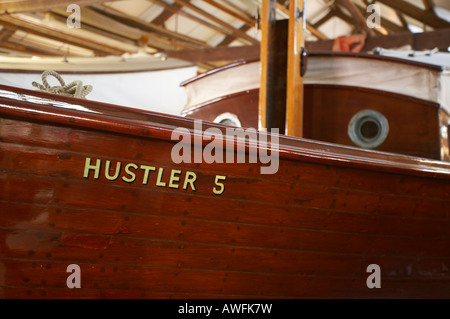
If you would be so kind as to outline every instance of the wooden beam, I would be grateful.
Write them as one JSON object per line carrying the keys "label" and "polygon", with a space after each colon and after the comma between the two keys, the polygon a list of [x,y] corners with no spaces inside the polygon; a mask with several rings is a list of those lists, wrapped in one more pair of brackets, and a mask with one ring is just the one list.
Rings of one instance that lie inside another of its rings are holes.
{"label": "wooden beam", "polygon": [[330,8],[330,9],[326,15],[325,15],[320,19],[316,23],[312,24],[313,27],[317,29],[322,25],[327,22],[327,21],[335,16],[335,12]]}
{"label": "wooden beam", "polygon": [[222,0],[222,2],[225,2],[228,6],[232,8],[237,12],[244,16],[246,16],[254,20],[256,20],[256,17],[258,14],[256,11],[254,16],[250,14],[244,10],[242,9],[234,3],[232,1],[228,0]]}
{"label": "wooden beam", "polygon": [[[148,45],[159,50],[168,50],[176,48],[176,47],[184,49],[188,48],[192,48],[192,46],[182,45],[174,46],[176,42],[167,40],[166,38],[162,38],[157,35],[157,33],[152,34],[131,26],[130,26],[93,9],[84,6],[83,11],[83,29],[89,29],[94,32],[104,35],[108,35],[113,38],[121,37],[127,41],[133,40],[132,51],[127,48],[126,52],[136,52],[141,48]],[[62,10],[53,10],[52,12],[64,17],[66,17],[70,14]]]}
{"label": "wooden beam", "polygon": [[242,21],[248,25],[254,26],[255,24],[255,20],[247,15],[243,15],[221,4],[214,0],[203,0],[203,1],[228,14],[233,17]]}
{"label": "wooden beam", "polygon": [[[141,30],[129,26],[123,23],[121,23],[94,10],[88,7],[83,7],[82,12],[82,24],[87,24],[95,27],[118,35],[123,37],[128,38],[135,40],[140,40],[143,34]],[[56,9],[58,10],[52,10],[60,15],[68,17],[71,13],[69,13],[64,10]]]}
{"label": "wooden beam", "polygon": [[249,45],[247,46],[238,46],[226,47],[224,46],[220,47],[200,49],[188,50],[183,50],[163,51],[170,57],[177,58],[193,62],[210,61],[234,61],[243,59],[250,60],[260,59],[260,45]]}
{"label": "wooden beam", "polygon": [[[416,37],[415,42],[418,50],[428,50],[432,49],[437,48],[442,52],[448,52],[448,48],[450,45],[450,28],[448,29],[439,29],[432,32],[418,33],[412,35]],[[410,40],[413,42],[414,44],[414,40]]]}
{"label": "wooden beam", "polygon": [[273,30],[276,18],[276,0],[267,0],[262,2],[261,23],[261,28],[262,34],[260,46],[260,61],[261,63],[259,99],[258,114],[258,126],[259,130],[267,130],[267,108],[268,94],[267,89],[270,80],[269,67],[269,56],[270,52],[269,41],[269,33],[271,29]]}
{"label": "wooden beam", "polygon": [[10,28],[3,27],[3,28],[0,32],[0,43],[7,42],[10,37],[15,33],[15,30]]}
{"label": "wooden beam", "polygon": [[[374,30],[377,35],[381,34],[382,35],[387,35],[392,32],[392,31],[385,27],[386,26],[382,23],[385,22],[387,23],[385,24],[389,24],[389,21],[388,21],[382,17],[380,17],[381,23],[381,24],[380,28],[375,28]],[[355,6],[360,12],[362,16],[365,16],[367,13],[367,8],[365,7],[360,6],[356,4],[355,5]],[[367,4],[367,2],[365,1],[363,2]],[[353,35],[353,32],[352,33]]]}
{"label": "wooden beam", "polygon": [[[166,55],[176,58],[185,59],[194,63],[204,61],[221,61],[254,60],[259,58],[260,54],[260,45],[250,45],[246,46],[222,47],[188,50],[165,51]],[[404,45],[413,44],[413,34],[409,32],[391,34],[386,36],[382,35],[367,38],[362,52],[366,52],[378,47],[382,47],[387,49],[404,46]],[[434,31],[414,34],[418,45],[417,50],[427,50],[437,47],[442,51],[447,51],[450,41],[450,29],[442,29]],[[306,41],[305,46],[309,52],[320,51],[331,51],[334,40],[321,40],[319,41]]]}
{"label": "wooden beam", "polygon": [[343,12],[338,6],[334,6],[331,10],[334,14],[335,16],[349,24],[350,26],[354,26],[358,29],[360,28],[359,25],[352,16],[350,16]]}
{"label": "wooden beam", "polygon": [[[239,40],[239,38],[238,38],[232,34],[228,35],[216,46],[227,46],[236,40]],[[245,24],[239,28],[240,31],[245,32],[246,32],[252,28],[252,26]]]}
{"label": "wooden beam", "polygon": [[450,43],[450,28],[448,29],[439,29],[431,32],[413,33],[408,32],[386,36],[379,36],[367,39],[363,51],[368,51],[377,47],[381,47],[387,49],[399,47],[406,45],[414,45],[414,41],[416,44],[416,50],[428,50],[436,48],[445,53]]}
{"label": "wooden beam", "polygon": [[261,63],[259,101],[259,130],[273,131],[273,129],[278,129],[279,134],[285,134],[286,130],[286,110],[288,70],[288,50],[289,20],[276,20],[276,0],[270,0],[263,3],[261,19],[261,32],[262,30],[260,57]]}
{"label": "wooden beam", "polygon": [[267,62],[267,81],[265,86],[266,98],[266,124],[265,128],[268,130],[278,129],[278,133],[285,134],[286,120],[287,77],[288,61],[288,28],[289,20],[274,20],[273,29],[269,31],[268,39]]}
{"label": "wooden beam", "polygon": [[[380,18],[381,26],[388,30],[388,31],[397,33],[404,32],[408,32],[409,30],[408,28],[404,26],[400,26],[393,22],[383,17],[383,14]],[[366,8],[363,7],[356,4],[355,4],[362,14],[366,12]]]}
{"label": "wooden beam", "polygon": [[151,32],[156,32],[159,36],[163,36],[173,40],[179,41],[185,44],[190,47],[206,47],[209,45],[204,42],[194,38],[178,33],[174,32],[155,24],[147,22],[141,19],[121,11],[115,9],[106,5],[99,5],[94,7],[97,11],[108,15],[108,17],[118,20],[126,25],[138,28],[140,30]]}
{"label": "wooden beam", "polygon": [[409,26],[407,25],[409,25],[403,14],[397,10],[395,12],[401,23],[405,29],[409,30]]}
{"label": "wooden beam", "polygon": [[422,0],[426,10],[433,11],[435,7],[434,1],[432,0]]}
{"label": "wooden beam", "polygon": [[413,5],[408,2],[400,0],[377,0],[377,1],[386,5],[394,9],[399,11],[408,16],[424,23],[434,28],[450,28],[450,23],[438,17],[433,11],[423,10]]}
{"label": "wooden beam", "polygon": [[[312,35],[321,40],[325,40],[329,38],[321,32],[316,28],[311,25],[307,20],[306,22],[306,29],[310,31]],[[277,3],[277,9],[281,10],[284,13],[289,16],[289,10],[285,6],[280,3],[280,0],[278,0]]]}
{"label": "wooden beam", "polygon": [[165,22],[169,19],[176,13],[180,13],[182,8],[181,4],[175,3],[169,4],[161,0],[146,0],[148,1],[156,4],[163,7],[164,9],[158,16],[151,21],[154,24],[158,25],[163,26]]}
{"label": "wooden beam", "polygon": [[44,52],[48,55],[71,56],[94,56],[95,53],[92,50],[75,45],[66,43],[49,38],[41,35],[29,33],[22,30],[17,29],[11,37],[9,38],[7,43],[17,45],[15,46],[21,47],[28,48],[32,51],[37,52]]}
{"label": "wooden beam", "polygon": [[87,38],[83,38],[74,34],[51,26],[42,22],[37,19],[25,19],[25,17],[21,17],[14,15],[5,15],[0,17],[0,24],[12,29],[19,29],[29,33],[45,37],[65,43],[71,44],[89,49],[100,55],[106,55],[110,54],[115,55],[124,53],[127,51],[117,48],[113,48],[103,43],[99,43]]}
{"label": "wooden beam", "polygon": [[[289,7],[289,22],[288,45],[287,79],[286,118],[286,135],[298,137],[303,137],[303,79],[301,75],[301,48],[304,47],[304,36],[303,23],[305,18],[304,11],[304,0],[290,0]],[[300,17],[299,15],[300,11],[304,13]]]}
{"label": "wooden beam", "polygon": [[[114,40],[119,42],[127,46],[129,45],[134,46],[136,45],[136,41],[132,39],[126,38],[110,32],[105,31],[95,27],[93,27],[87,24],[83,24],[81,28],[74,32],[76,34],[81,34],[77,31],[86,31],[90,33],[89,39],[91,39],[99,43],[106,43],[103,41],[107,39],[110,40]],[[57,22],[61,26],[65,26],[59,29],[67,30],[66,25],[67,20],[67,16],[64,16],[52,11],[45,12],[46,16],[45,20],[51,20]]]}
{"label": "wooden beam", "polygon": [[[161,0],[151,0],[151,1],[165,8],[165,11],[161,13],[161,15],[151,22],[154,24],[161,25],[169,18],[175,13],[185,17],[200,24],[218,32],[227,35],[232,35],[232,32],[224,29],[214,24],[207,21],[196,16],[181,10],[182,6],[177,3],[169,4]],[[169,11],[171,13],[169,16]],[[166,14],[163,13],[166,12]]]}
{"label": "wooden beam", "polygon": [[[6,1],[0,1],[0,14],[17,13],[31,12],[38,11],[48,11],[54,9],[65,9],[71,4],[76,4],[82,6],[105,2],[105,0],[10,0]],[[119,0],[108,0],[108,2],[115,1],[121,1]]]}
{"label": "wooden beam", "polygon": [[[161,6],[164,7],[164,11],[157,17],[152,21],[153,24],[162,25],[171,17],[175,14],[178,14],[198,23],[209,28],[225,35],[226,35],[225,39],[220,43],[216,46],[224,46],[229,44],[237,39],[240,40],[240,38],[233,34],[230,30],[222,28],[214,24],[202,19],[197,16],[181,10],[183,6],[176,2],[169,4],[161,0],[146,0]],[[225,1],[226,3],[242,16],[246,16],[250,19],[254,19],[244,11],[241,10],[232,3]],[[253,25],[245,24],[238,30],[244,33],[253,27]]]}
{"label": "wooden beam", "polygon": [[319,39],[320,40],[327,40],[328,38],[327,36],[317,29],[312,26],[309,22],[306,22],[306,29],[310,31],[312,35]]}
{"label": "wooden beam", "polygon": [[14,41],[15,42],[8,42],[0,43],[0,48],[2,48],[7,50],[17,55],[17,53],[18,53],[30,56],[32,55],[41,56],[61,56],[61,53],[57,54],[53,51],[50,51],[41,47],[31,47],[22,43],[18,43]]}
{"label": "wooden beam", "polygon": [[[367,38],[364,46],[361,52],[367,52],[377,47],[381,47],[386,49],[390,49],[408,45],[413,45],[415,36],[416,46],[417,44],[416,50],[429,50],[437,47],[441,52],[446,52],[450,42],[450,28],[448,29],[441,29],[429,32],[417,33],[413,34],[410,32],[405,32],[387,35],[388,36],[381,35]],[[331,51],[334,40],[327,40],[323,41],[312,41],[306,43],[306,47],[310,52],[319,51]]]}
{"label": "wooden beam", "polygon": [[260,42],[254,38],[224,22],[211,14],[196,6],[184,0],[175,0],[176,2],[197,13],[219,25],[230,31],[238,37],[244,39],[249,42],[255,44]]}
{"label": "wooden beam", "polygon": [[337,0],[341,5],[349,10],[353,18],[358,26],[365,31],[368,35],[373,36],[375,35],[375,31],[372,29],[368,27],[366,19],[351,0]]}
{"label": "wooden beam", "polygon": [[[352,28],[352,30],[349,34],[356,34],[362,31],[364,31],[363,27],[356,21],[354,17],[347,14],[338,6],[336,4],[331,10],[335,15],[338,18],[349,24]],[[381,32],[375,29],[374,34],[382,34]]]}

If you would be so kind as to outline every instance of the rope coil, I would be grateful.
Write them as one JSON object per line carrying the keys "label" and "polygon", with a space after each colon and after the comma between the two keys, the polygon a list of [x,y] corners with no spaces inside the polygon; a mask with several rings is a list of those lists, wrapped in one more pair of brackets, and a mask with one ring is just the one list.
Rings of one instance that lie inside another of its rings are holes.
{"label": "rope coil", "polygon": [[[85,99],[88,94],[92,91],[93,87],[90,85],[85,85],[80,81],[74,81],[66,85],[64,80],[62,78],[57,72],[53,71],[44,71],[41,76],[42,81],[43,85],[33,81],[32,85],[42,91],[55,94],[73,97],[78,98]],[[59,86],[50,86],[47,80],[47,76],[53,76],[58,80],[61,85]]]}

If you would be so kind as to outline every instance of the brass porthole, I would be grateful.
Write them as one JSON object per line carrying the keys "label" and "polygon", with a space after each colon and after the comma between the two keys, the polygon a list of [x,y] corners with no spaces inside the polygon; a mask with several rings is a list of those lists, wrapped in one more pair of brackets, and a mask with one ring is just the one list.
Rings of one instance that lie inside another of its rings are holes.
{"label": "brass porthole", "polygon": [[348,127],[348,135],[354,144],[360,147],[368,149],[373,149],[378,147],[384,143],[389,133],[389,126],[388,121],[384,115],[374,110],[363,110],[354,115],[350,121]]}
{"label": "brass porthole", "polygon": [[240,127],[242,127],[241,123],[237,115],[232,113],[227,112],[221,114],[214,119],[214,122],[217,123],[233,126]]}

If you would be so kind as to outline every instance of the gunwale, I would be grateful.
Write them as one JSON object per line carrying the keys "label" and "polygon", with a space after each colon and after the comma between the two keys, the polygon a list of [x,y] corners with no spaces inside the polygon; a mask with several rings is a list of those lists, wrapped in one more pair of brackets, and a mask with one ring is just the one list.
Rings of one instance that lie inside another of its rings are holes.
{"label": "gunwale", "polygon": [[[328,143],[280,136],[280,155],[283,168],[275,175],[263,176],[250,170],[252,164],[240,166],[179,164],[170,162],[171,134],[175,127],[185,127],[193,131],[195,120],[96,102],[52,95],[41,92],[2,86],[0,90],[0,149],[6,160],[1,170],[8,190],[0,195],[0,209],[13,213],[0,216],[0,239],[10,235],[38,238],[39,249],[29,245],[22,249],[6,249],[5,240],[1,240],[5,254],[1,261],[8,274],[0,292],[6,297],[47,298],[61,297],[124,298],[240,297],[289,298],[427,296],[445,297],[448,293],[449,275],[438,267],[448,262],[448,215],[449,173],[448,164],[404,156],[394,156],[403,166],[398,168],[391,154],[361,151]],[[82,165],[86,156],[117,161],[130,161],[158,167],[195,170],[199,177],[198,193],[116,181],[81,179]],[[383,263],[383,269],[397,271],[384,277],[385,288],[377,295],[367,294],[361,277],[369,260]],[[66,264],[74,262],[83,268],[83,288],[75,291],[65,289]],[[204,182],[217,173],[226,175],[231,186],[221,198],[204,191],[210,187]],[[203,129],[214,127],[225,133],[227,126],[204,122]],[[48,223],[29,222],[44,212],[48,215]],[[57,190],[47,197],[33,196],[43,189]],[[414,275],[410,276],[407,266],[414,264]],[[344,198],[335,205],[331,198]],[[235,144],[251,146],[239,139]],[[253,265],[258,258],[264,261],[259,265]],[[99,188],[103,195],[97,203]],[[329,176],[330,167],[337,173]],[[374,158],[362,158],[367,153]],[[249,281],[257,284],[241,285]]]}
{"label": "gunwale", "polygon": [[[193,137],[198,133],[193,130],[195,121],[187,118],[146,111],[110,104],[54,95],[47,93],[0,85],[0,114],[5,117],[12,118],[20,118],[34,122],[43,122],[66,126],[79,127],[95,131],[102,131],[130,135],[143,138],[153,138],[175,142],[171,140],[172,131],[178,127],[184,127],[190,130]],[[416,157],[356,148],[352,147],[306,139],[300,139],[287,136],[279,136],[279,154],[280,158],[379,171],[444,179],[450,179],[450,163]],[[225,134],[227,126],[203,121],[203,128],[217,128]],[[247,141],[233,140],[235,145],[244,144],[247,149],[250,145]],[[227,141],[230,137],[224,136],[223,143]],[[209,144],[204,139],[203,145]],[[257,134],[268,134],[261,131]],[[74,106],[80,109],[72,109]]]}

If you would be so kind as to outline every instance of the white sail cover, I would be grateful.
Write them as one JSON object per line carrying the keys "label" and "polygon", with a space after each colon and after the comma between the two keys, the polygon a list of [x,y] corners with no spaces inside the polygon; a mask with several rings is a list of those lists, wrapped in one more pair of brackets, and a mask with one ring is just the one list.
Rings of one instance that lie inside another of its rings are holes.
{"label": "white sail cover", "polygon": [[[359,57],[334,55],[312,56],[308,57],[308,68],[304,80],[305,84],[333,84],[368,88],[401,94],[421,99],[439,103],[450,112],[450,54],[436,53],[430,56],[408,57],[408,55],[395,57],[441,67],[441,69],[435,69],[384,59],[377,59],[364,56]],[[189,83],[185,86],[188,98],[185,110],[220,97],[239,92],[259,88],[260,78],[260,62],[253,62],[213,73],[203,78]]]}

